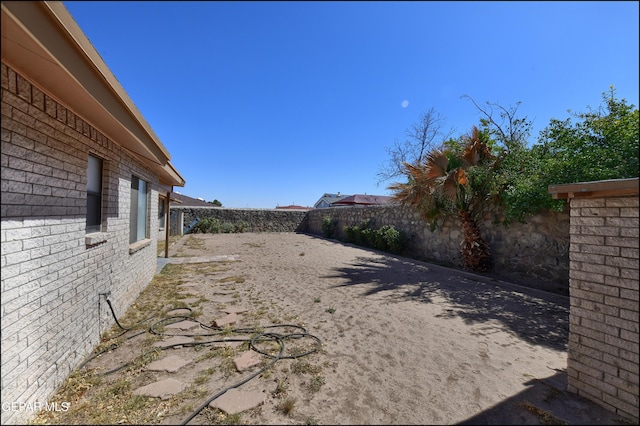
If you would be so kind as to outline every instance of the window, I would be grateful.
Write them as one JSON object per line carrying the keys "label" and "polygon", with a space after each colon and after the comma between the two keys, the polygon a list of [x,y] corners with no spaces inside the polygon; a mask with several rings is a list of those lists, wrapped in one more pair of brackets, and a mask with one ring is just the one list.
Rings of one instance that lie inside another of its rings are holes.
{"label": "window", "polygon": [[159,229],[164,229],[165,227],[165,204],[166,200],[163,196],[159,198],[158,211]]}
{"label": "window", "polygon": [[87,173],[87,202],[86,225],[86,232],[97,232],[101,231],[102,207],[102,159],[91,155],[88,156]]}
{"label": "window", "polygon": [[145,181],[135,176],[132,176],[131,187],[131,216],[130,225],[130,242],[131,244],[147,238],[147,228],[148,208],[147,197],[148,183]]}

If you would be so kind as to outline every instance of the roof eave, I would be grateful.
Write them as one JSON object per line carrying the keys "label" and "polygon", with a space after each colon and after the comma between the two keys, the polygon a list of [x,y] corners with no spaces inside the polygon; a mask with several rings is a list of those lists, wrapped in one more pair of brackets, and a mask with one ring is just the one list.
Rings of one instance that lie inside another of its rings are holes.
{"label": "roof eave", "polygon": [[2,61],[27,77],[42,91],[69,108],[114,142],[133,154],[157,173],[162,181],[172,185],[184,186],[185,180],[170,163],[169,153],[85,35],[61,2],[20,1],[2,2]]}

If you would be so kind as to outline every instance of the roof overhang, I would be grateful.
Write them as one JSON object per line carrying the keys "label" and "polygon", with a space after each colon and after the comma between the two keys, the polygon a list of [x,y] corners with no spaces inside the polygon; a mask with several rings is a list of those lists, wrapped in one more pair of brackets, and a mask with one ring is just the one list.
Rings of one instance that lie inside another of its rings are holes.
{"label": "roof overhang", "polygon": [[41,90],[67,107],[117,144],[121,146],[158,174],[162,184],[184,186],[185,180],[170,162],[169,153],[63,4],[58,1],[3,1],[1,5],[2,47],[2,61],[25,76]]}
{"label": "roof overhang", "polygon": [[556,185],[549,185],[548,191],[554,199],[587,198],[613,197],[616,196],[637,196],[639,193],[639,178],[631,178],[629,179],[623,179],[607,180]]}

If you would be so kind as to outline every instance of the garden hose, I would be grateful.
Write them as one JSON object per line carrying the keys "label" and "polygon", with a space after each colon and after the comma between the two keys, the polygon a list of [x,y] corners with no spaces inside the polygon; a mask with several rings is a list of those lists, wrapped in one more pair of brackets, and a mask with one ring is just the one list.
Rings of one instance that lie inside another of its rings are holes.
{"label": "garden hose", "polygon": [[[284,334],[273,332],[262,332],[251,338],[230,338],[226,337],[204,341],[198,341],[160,346],[148,351],[128,362],[113,369],[100,373],[102,375],[112,374],[133,364],[136,359],[143,359],[148,355],[157,351],[182,346],[205,346],[212,343],[231,342],[248,342],[249,349],[272,359],[267,365],[247,377],[212,396],[191,413],[181,424],[186,425],[213,401],[232,389],[239,387],[271,368],[276,362],[282,359],[294,359],[306,356],[316,352],[322,347],[322,340],[310,333],[302,326],[291,324],[281,324],[251,328],[223,329],[219,327],[205,325],[191,316],[192,310],[188,308],[175,308],[167,312],[183,309],[189,310],[190,315],[177,315],[163,318],[151,324],[147,329],[126,338],[125,340],[129,340],[146,333],[162,336],[208,337],[217,336],[224,333],[254,334],[263,329],[297,329],[297,332]],[[173,334],[157,330],[161,327],[184,320],[190,320],[198,323],[201,329],[210,330],[212,333],[179,333]],[[285,340],[307,338],[315,340],[313,348],[305,352],[292,355],[284,355],[285,349]],[[119,337],[141,324],[157,316],[155,314],[129,327],[124,327],[118,320],[110,300],[106,298],[109,308],[118,327],[124,331]],[[279,346],[278,355],[273,355],[258,348],[257,344],[266,341],[276,342]],[[121,345],[114,343],[107,348],[91,356],[80,365],[79,369],[84,368],[90,361],[103,354],[118,349]]]}

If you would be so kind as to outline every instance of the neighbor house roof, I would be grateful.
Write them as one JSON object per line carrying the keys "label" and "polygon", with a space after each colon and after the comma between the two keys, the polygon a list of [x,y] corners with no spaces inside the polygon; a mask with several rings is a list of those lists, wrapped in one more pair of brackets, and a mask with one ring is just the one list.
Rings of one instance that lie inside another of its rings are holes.
{"label": "neighbor house roof", "polygon": [[297,205],[288,205],[286,206],[277,206],[276,209],[293,210],[311,210],[314,208],[310,207],[306,207]]}
{"label": "neighbor house roof", "polygon": [[171,195],[171,204],[178,204],[182,207],[216,207],[216,206],[203,200],[204,199],[195,198],[184,195],[178,192],[173,192]]}
{"label": "neighbor house roof", "polygon": [[316,208],[322,205],[330,206],[334,202],[346,197],[348,196],[339,193],[335,194],[329,193],[325,193],[314,205],[315,209]]}
{"label": "neighbor house roof", "polygon": [[2,3],[2,61],[17,71],[32,78],[40,90],[70,108],[112,141],[125,149],[159,176],[161,185],[171,185],[184,186],[185,180],[171,163],[169,153],[101,57],[61,1],[11,1]]}
{"label": "neighbor house roof", "polygon": [[349,196],[337,201],[332,203],[332,205],[382,205],[387,204],[393,201],[393,197],[389,196],[374,195],[358,194],[354,194],[356,195]]}

